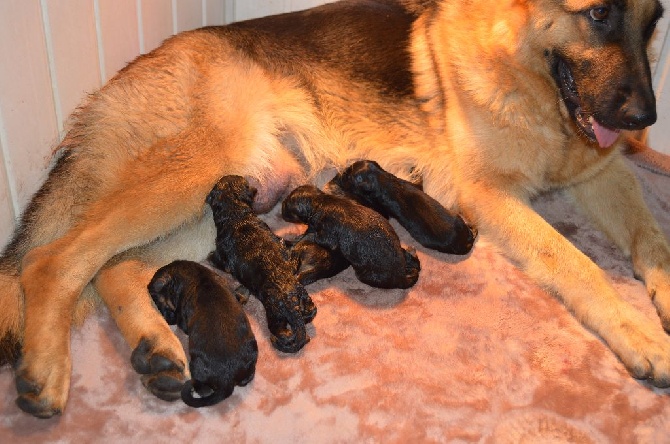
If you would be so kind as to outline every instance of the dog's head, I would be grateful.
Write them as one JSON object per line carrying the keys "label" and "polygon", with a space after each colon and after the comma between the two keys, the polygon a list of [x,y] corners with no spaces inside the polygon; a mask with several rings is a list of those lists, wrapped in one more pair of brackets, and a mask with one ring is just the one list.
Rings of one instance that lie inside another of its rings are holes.
{"label": "dog's head", "polygon": [[242,204],[251,207],[258,190],[250,185],[244,177],[235,175],[229,175],[221,178],[215,185],[206,198],[206,203],[213,208],[218,207],[222,207],[232,202],[237,205]]}
{"label": "dog's head", "polygon": [[307,223],[313,211],[313,198],[324,193],[317,188],[311,185],[303,185],[293,190],[282,202],[282,216],[285,221],[296,223]]}
{"label": "dog's head", "polygon": [[558,88],[559,96],[577,129],[591,141],[606,149],[616,141],[620,130],[639,130],[653,124],[657,118],[655,101],[647,52],[647,48],[663,9],[658,0],[536,0],[530,8],[536,8],[537,21],[534,26],[549,64],[551,74]]}

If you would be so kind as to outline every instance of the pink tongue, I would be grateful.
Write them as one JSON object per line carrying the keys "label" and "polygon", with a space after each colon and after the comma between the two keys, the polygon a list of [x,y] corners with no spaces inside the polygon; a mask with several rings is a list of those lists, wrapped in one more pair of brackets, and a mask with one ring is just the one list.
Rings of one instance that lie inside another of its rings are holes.
{"label": "pink tongue", "polygon": [[594,119],[591,120],[592,126],[595,135],[597,140],[601,148],[609,148],[617,139],[619,135],[620,131],[607,128],[601,125]]}

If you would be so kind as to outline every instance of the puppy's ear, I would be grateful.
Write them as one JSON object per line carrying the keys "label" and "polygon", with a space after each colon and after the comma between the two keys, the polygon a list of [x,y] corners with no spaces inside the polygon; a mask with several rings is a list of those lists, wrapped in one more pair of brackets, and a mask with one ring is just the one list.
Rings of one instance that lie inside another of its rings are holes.
{"label": "puppy's ear", "polygon": [[248,185],[246,186],[245,186],[241,193],[240,197],[242,201],[250,205],[252,205],[254,200],[257,193],[257,189],[252,186]]}

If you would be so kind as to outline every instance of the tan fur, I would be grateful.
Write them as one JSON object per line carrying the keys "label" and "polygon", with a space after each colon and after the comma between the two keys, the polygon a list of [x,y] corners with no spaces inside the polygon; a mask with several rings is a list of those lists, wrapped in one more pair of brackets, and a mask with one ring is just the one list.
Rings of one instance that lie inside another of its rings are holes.
{"label": "tan fur", "polygon": [[[325,168],[340,168],[355,159],[372,158],[397,175],[421,174],[425,190],[444,204],[458,210],[542,286],[555,293],[585,325],[603,338],[633,375],[661,386],[670,385],[670,341],[658,326],[638,313],[616,293],[605,274],[530,208],[528,199],[539,192],[564,186],[583,210],[633,259],[635,270],[645,281],[666,328],[670,328],[670,247],[643,202],[636,182],[619,157],[619,148],[599,149],[579,133],[563,105],[543,51],[556,45],[571,51],[594,51],[574,11],[594,6],[589,0],[558,0],[404,1],[412,10],[423,13],[414,22],[410,47],[416,99],[377,91],[372,80],[358,78],[310,57],[306,49],[278,46],[264,54],[254,45],[254,57],[241,50],[234,34],[194,31],[174,37],[149,56],[139,58],[88,100],[73,117],[71,129],[60,148],[72,159],[51,177],[33,201],[15,238],[3,257],[0,333],[24,339],[19,373],[40,387],[23,398],[43,409],[33,413],[44,417],[64,409],[69,385],[69,321],[84,288],[92,281],[131,347],[150,337],[157,353],[183,365],[186,361],[183,350],[149,300],[145,285],[156,268],[176,258],[202,260],[213,247],[214,229],[203,198],[223,174],[239,174],[281,191],[316,178]],[[634,30],[652,11],[652,0],[627,1],[631,19],[625,25]],[[285,66],[271,54],[280,50],[293,54]],[[320,9],[337,13],[337,5]]]}

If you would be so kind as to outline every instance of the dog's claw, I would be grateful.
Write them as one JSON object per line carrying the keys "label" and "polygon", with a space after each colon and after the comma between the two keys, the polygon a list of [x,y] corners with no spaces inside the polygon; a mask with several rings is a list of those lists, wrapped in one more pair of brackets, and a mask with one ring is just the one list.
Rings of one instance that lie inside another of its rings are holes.
{"label": "dog's claw", "polygon": [[143,384],[149,391],[160,399],[168,401],[173,401],[179,399],[182,387],[187,378],[185,374],[185,365],[182,363],[177,363],[168,358],[157,353],[151,341],[146,339],[142,339],[131,355],[131,363],[136,372],[142,375],[141,380]]}

